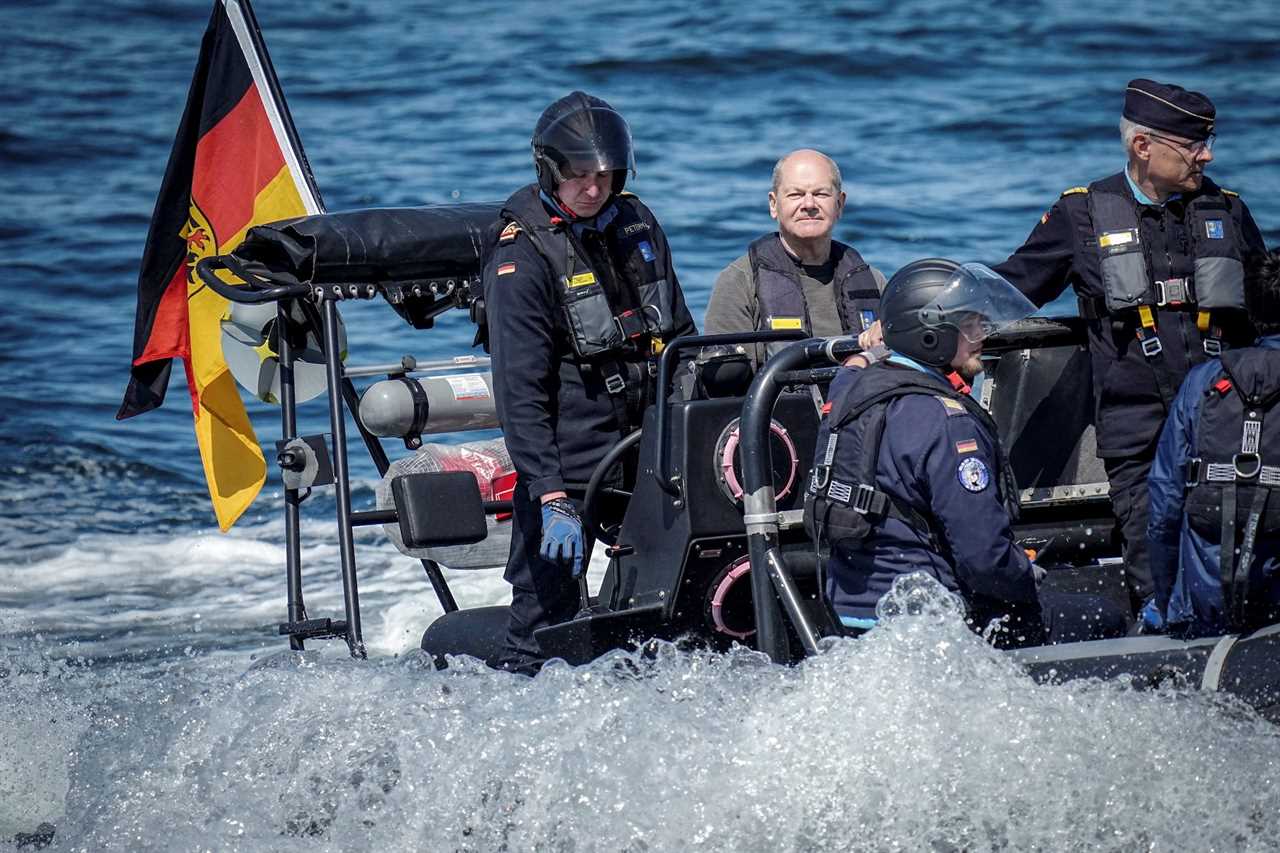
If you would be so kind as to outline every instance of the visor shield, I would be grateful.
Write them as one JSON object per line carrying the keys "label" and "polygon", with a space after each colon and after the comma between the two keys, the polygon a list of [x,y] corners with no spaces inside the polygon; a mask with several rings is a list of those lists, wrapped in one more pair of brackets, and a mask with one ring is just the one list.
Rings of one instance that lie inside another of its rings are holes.
{"label": "visor shield", "polygon": [[920,309],[920,319],[926,327],[954,326],[971,344],[979,343],[1014,323],[1031,316],[1037,307],[1012,284],[989,267],[978,263],[965,263],[957,270],[929,304]]}
{"label": "visor shield", "polygon": [[560,181],[577,174],[605,171],[627,170],[633,177],[636,173],[631,134],[627,124],[620,114],[608,107],[590,107],[575,111],[551,122],[535,138],[532,144],[550,154]]}

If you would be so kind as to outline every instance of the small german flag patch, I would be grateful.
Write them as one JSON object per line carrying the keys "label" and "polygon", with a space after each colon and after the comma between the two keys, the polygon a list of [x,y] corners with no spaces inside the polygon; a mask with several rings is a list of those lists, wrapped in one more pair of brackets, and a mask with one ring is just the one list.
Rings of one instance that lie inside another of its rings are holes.
{"label": "small german flag patch", "polygon": [[955,443],[955,447],[958,454],[976,453],[978,449],[978,442],[974,439],[970,439],[968,440],[958,441]]}
{"label": "small german flag patch", "polygon": [[496,272],[497,276],[502,276],[511,274],[516,271],[516,264],[513,262],[506,262],[498,266]]}

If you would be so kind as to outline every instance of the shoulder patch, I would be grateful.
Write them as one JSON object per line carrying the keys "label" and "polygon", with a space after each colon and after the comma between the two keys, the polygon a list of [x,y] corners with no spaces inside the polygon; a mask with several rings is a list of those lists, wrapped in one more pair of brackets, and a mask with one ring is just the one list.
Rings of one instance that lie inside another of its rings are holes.
{"label": "shoulder patch", "polygon": [[499,236],[499,243],[504,244],[512,242],[523,231],[515,221],[508,223]]}
{"label": "shoulder patch", "polygon": [[639,198],[635,194],[629,191],[622,191],[617,194],[622,197],[635,198]]}
{"label": "shoulder patch", "polygon": [[1220,187],[1221,192],[1225,195],[1236,197],[1240,197],[1238,192],[1223,188]]}
{"label": "shoulder patch", "polygon": [[496,276],[502,276],[512,274],[516,272],[516,264],[513,262],[507,262],[499,265],[496,270]]}
{"label": "shoulder patch", "polygon": [[1061,194],[1063,197],[1076,194],[1088,193],[1089,191],[1088,186],[1076,186],[1064,190]]}
{"label": "shoulder patch", "polygon": [[981,459],[974,457],[967,457],[960,462],[957,469],[957,478],[962,486],[968,491],[976,493],[984,491],[990,482],[990,473],[986,466]]}
{"label": "shoulder patch", "polygon": [[948,397],[939,395],[935,397],[942,405],[948,417],[962,415],[967,413],[963,404],[958,401]]}

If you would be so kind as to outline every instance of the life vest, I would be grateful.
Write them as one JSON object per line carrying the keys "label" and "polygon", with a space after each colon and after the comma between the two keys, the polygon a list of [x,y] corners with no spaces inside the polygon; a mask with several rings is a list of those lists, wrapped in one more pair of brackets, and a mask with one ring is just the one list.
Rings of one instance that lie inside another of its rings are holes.
{"label": "life vest", "polygon": [[[1088,207],[1099,251],[1106,312],[1113,314],[1137,309],[1144,325],[1153,328],[1152,311],[1158,307],[1206,312],[1222,309],[1244,310],[1243,241],[1232,215],[1229,195],[1205,178],[1205,189],[1187,205],[1187,224],[1191,239],[1190,253],[1194,264],[1193,277],[1154,281],[1144,248],[1135,200],[1131,195],[1109,191],[1103,182],[1094,182],[1088,189]],[[1213,356],[1221,352],[1219,344],[1206,347]],[[1201,332],[1206,331],[1207,319],[1201,321]],[[1155,343],[1144,347],[1144,351],[1159,345]]]}
{"label": "life vest", "polygon": [[[567,221],[550,216],[534,184],[512,196],[500,216],[523,231],[554,272],[559,300],[576,358],[585,362],[619,359],[630,361],[648,358],[658,352],[674,332],[675,286],[664,254],[657,252],[651,233],[657,223],[647,208],[635,197],[625,193],[614,198],[615,215],[602,230],[609,258],[593,257]],[[614,305],[624,295],[630,306]]]}
{"label": "life vest", "polygon": [[1185,508],[1189,525],[1205,540],[1220,544],[1220,569],[1225,613],[1229,624],[1238,627],[1245,622],[1249,576],[1257,536],[1280,537],[1280,496],[1271,494],[1280,487],[1280,411],[1274,411],[1280,398],[1280,351],[1249,347],[1222,355],[1222,375],[1204,394],[1196,430],[1197,456],[1188,461],[1185,476],[1186,487]]}
{"label": "life vest", "polygon": [[[776,232],[754,240],[747,249],[759,311],[761,330],[801,329],[812,334],[812,322],[794,260],[786,251]],[[848,334],[857,334],[871,326],[876,319],[880,300],[880,292],[869,266],[856,250],[846,245],[832,241],[830,254],[835,262],[832,282],[841,328]]]}
{"label": "life vest", "polygon": [[816,445],[822,455],[813,468],[805,502],[804,523],[811,536],[832,546],[844,542],[864,540],[886,517],[893,517],[919,532],[937,552],[945,554],[945,543],[927,518],[877,487],[876,478],[880,449],[891,401],[912,394],[923,394],[941,398],[946,406],[960,405],[983,425],[997,446],[998,468],[993,479],[1011,518],[1017,519],[1016,488],[1009,465],[999,447],[997,426],[975,399],[954,389],[946,380],[916,370],[879,363],[863,369],[856,383],[836,401],[819,431]]}

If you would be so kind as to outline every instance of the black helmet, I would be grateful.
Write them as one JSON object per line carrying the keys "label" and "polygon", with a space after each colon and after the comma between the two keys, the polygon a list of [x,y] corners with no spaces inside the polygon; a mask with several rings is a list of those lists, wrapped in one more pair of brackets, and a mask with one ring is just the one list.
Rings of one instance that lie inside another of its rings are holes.
{"label": "black helmet", "polygon": [[536,123],[531,143],[539,184],[548,195],[554,195],[567,168],[578,171],[614,171],[612,190],[616,194],[623,189],[628,172],[636,174],[630,129],[624,118],[605,101],[578,91],[551,103]]}
{"label": "black helmet", "polygon": [[900,269],[886,285],[881,302],[881,318],[885,343],[892,350],[934,367],[946,368],[957,354],[960,334],[974,344],[1005,327],[1034,313],[1036,307],[1008,281],[984,265],[975,263],[960,264],[946,259],[930,258],[915,261]]}

